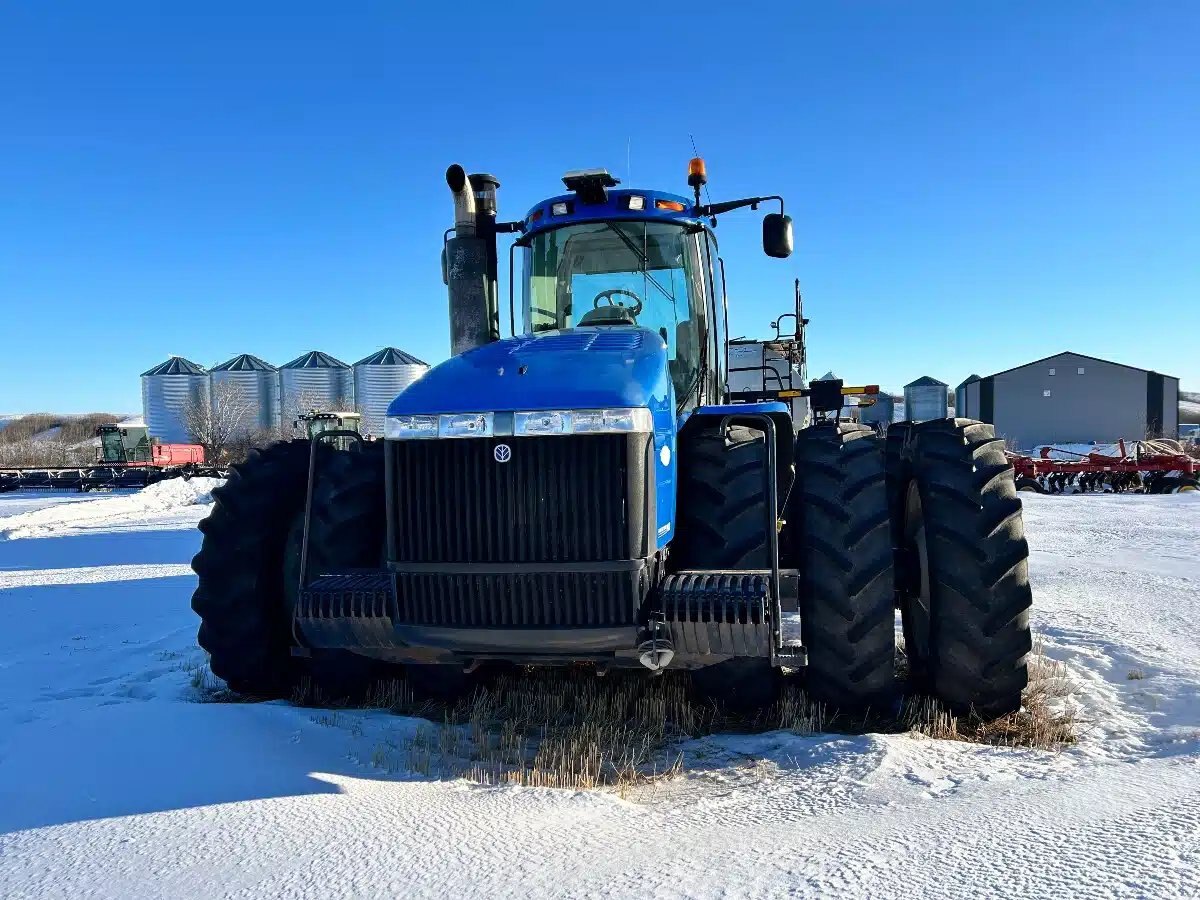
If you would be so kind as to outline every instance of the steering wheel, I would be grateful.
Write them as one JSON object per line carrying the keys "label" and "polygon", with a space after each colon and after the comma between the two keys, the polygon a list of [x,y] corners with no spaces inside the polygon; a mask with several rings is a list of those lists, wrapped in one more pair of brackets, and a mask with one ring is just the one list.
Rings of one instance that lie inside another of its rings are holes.
{"label": "steering wheel", "polygon": [[[630,290],[624,289],[611,289],[598,293],[593,300],[593,307],[597,309],[602,306],[617,306],[628,309],[631,315],[635,318],[639,315],[643,308],[643,303],[639,295]],[[635,301],[635,305],[627,308],[624,303],[617,303],[613,301],[613,297],[618,295],[630,297]],[[602,300],[607,302],[602,304]]]}

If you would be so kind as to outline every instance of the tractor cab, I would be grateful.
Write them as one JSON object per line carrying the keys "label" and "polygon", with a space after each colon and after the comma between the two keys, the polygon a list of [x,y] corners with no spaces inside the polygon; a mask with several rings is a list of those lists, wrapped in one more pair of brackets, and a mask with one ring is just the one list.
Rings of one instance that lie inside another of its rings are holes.
{"label": "tractor cab", "polygon": [[146,426],[124,426],[113,423],[100,425],[95,431],[95,436],[100,439],[95,462],[113,465],[133,463],[149,463],[151,458],[151,443]]}
{"label": "tractor cab", "polygon": [[[568,172],[562,180],[570,193],[548,199],[531,209],[521,224],[522,235],[515,247],[523,250],[524,332],[534,335],[567,329],[640,328],[659,336],[666,350],[667,366],[679,411],[725,399],[728,375],[724,343],[728,340],[723,268],[714,231],[716,209],[700,205],[700,189],[706,180],[702,161],[694,159],[688,178],[696,193],[695,201],[675,194],[643,189],[617,189],[619,182],[603,169]],[[782,257],[791,253],[791,220],[774,213],[764,222],[764,247],[770,255]],[[767,198],[749,198],[723,207],[752,206]]]}
{"label": "tractor cab", "polygon": [[300,415],[294,423],[294,427],[298,429],[304,426],[308,440],[325,439],[321,436],[330,433],[328,440],[339,449],[348,449],[359,441],[353,435],[361,435],[361,414],[353,411],[321,411],[315,409]]}

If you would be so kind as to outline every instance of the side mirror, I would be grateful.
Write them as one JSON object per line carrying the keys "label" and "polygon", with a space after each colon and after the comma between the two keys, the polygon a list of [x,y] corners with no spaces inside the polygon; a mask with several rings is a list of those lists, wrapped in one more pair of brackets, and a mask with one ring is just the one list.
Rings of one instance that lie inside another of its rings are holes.
{"label": "side mirror", "polygon": [[775,258],[786,258],[790,256],[793,250],[793,233],[791,217],[780,213],[772,213],[766,215],[763,220],[763,248],[766,255]]}

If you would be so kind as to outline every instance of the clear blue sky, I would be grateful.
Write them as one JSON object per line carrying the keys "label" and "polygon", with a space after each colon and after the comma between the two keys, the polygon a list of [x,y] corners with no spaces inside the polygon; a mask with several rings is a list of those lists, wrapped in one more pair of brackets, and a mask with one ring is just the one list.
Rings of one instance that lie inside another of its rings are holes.
{"label": "clear blue sky", "polygon": [[162,3],[27,3],[0,8],[0,411],[138,410],[140,371],[175,353],[207,365],[246,351],[280,364],[314,347],[351,362],[389,344],[436,362],[448,353],[446,302],[437,262],[442,232],[452,221],[442,172],[453,161],[499,176],[501,215],[515,218],[560,187],[559,175],[572,167],[606,166],[629,184],[683,190],[691,133],[708,162],[713,199],[782,192],[796,220],[797,253],[787,262],[762,257],[754,213],[729,214],[718,229],[729,270],[733,333],[763,334],[800,277],[811,318],[810,367],[893,387],[926,373],[955,385],[971,372],[990,373],[1067,348],[1181,376],[1184,388],[1200,391],[1200,65],[1200,6],[1191,2],[700,3],[634,4],[203,3],[181,13]]}

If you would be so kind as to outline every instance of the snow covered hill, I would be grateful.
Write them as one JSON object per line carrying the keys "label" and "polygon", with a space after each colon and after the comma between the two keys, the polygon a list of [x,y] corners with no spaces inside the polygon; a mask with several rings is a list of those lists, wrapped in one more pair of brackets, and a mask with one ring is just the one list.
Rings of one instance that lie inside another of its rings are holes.
{"label": "snow covered hill", "polygon": [[721,735],[687,743],[685,776],[629,795],[480,785],[431,779],[373,763],[372,748],[411,740],[421,721],[378,711],[321,712],[284,704],[206,704],[194,685],[205,677],[188,600],[195,580],[188,566],[212,484],[193,480],[92,500],[76,495],[3,495],[0,505],[0,897],[521,897],[585,896],[722,897],[1195,897],[1200,888],[1200,496],[1029,496],[1026,500],[1038,632],[1047,655],[1062,662],[1085,723],[1079,745],[1061,752],[986,747],[906,735]]}

